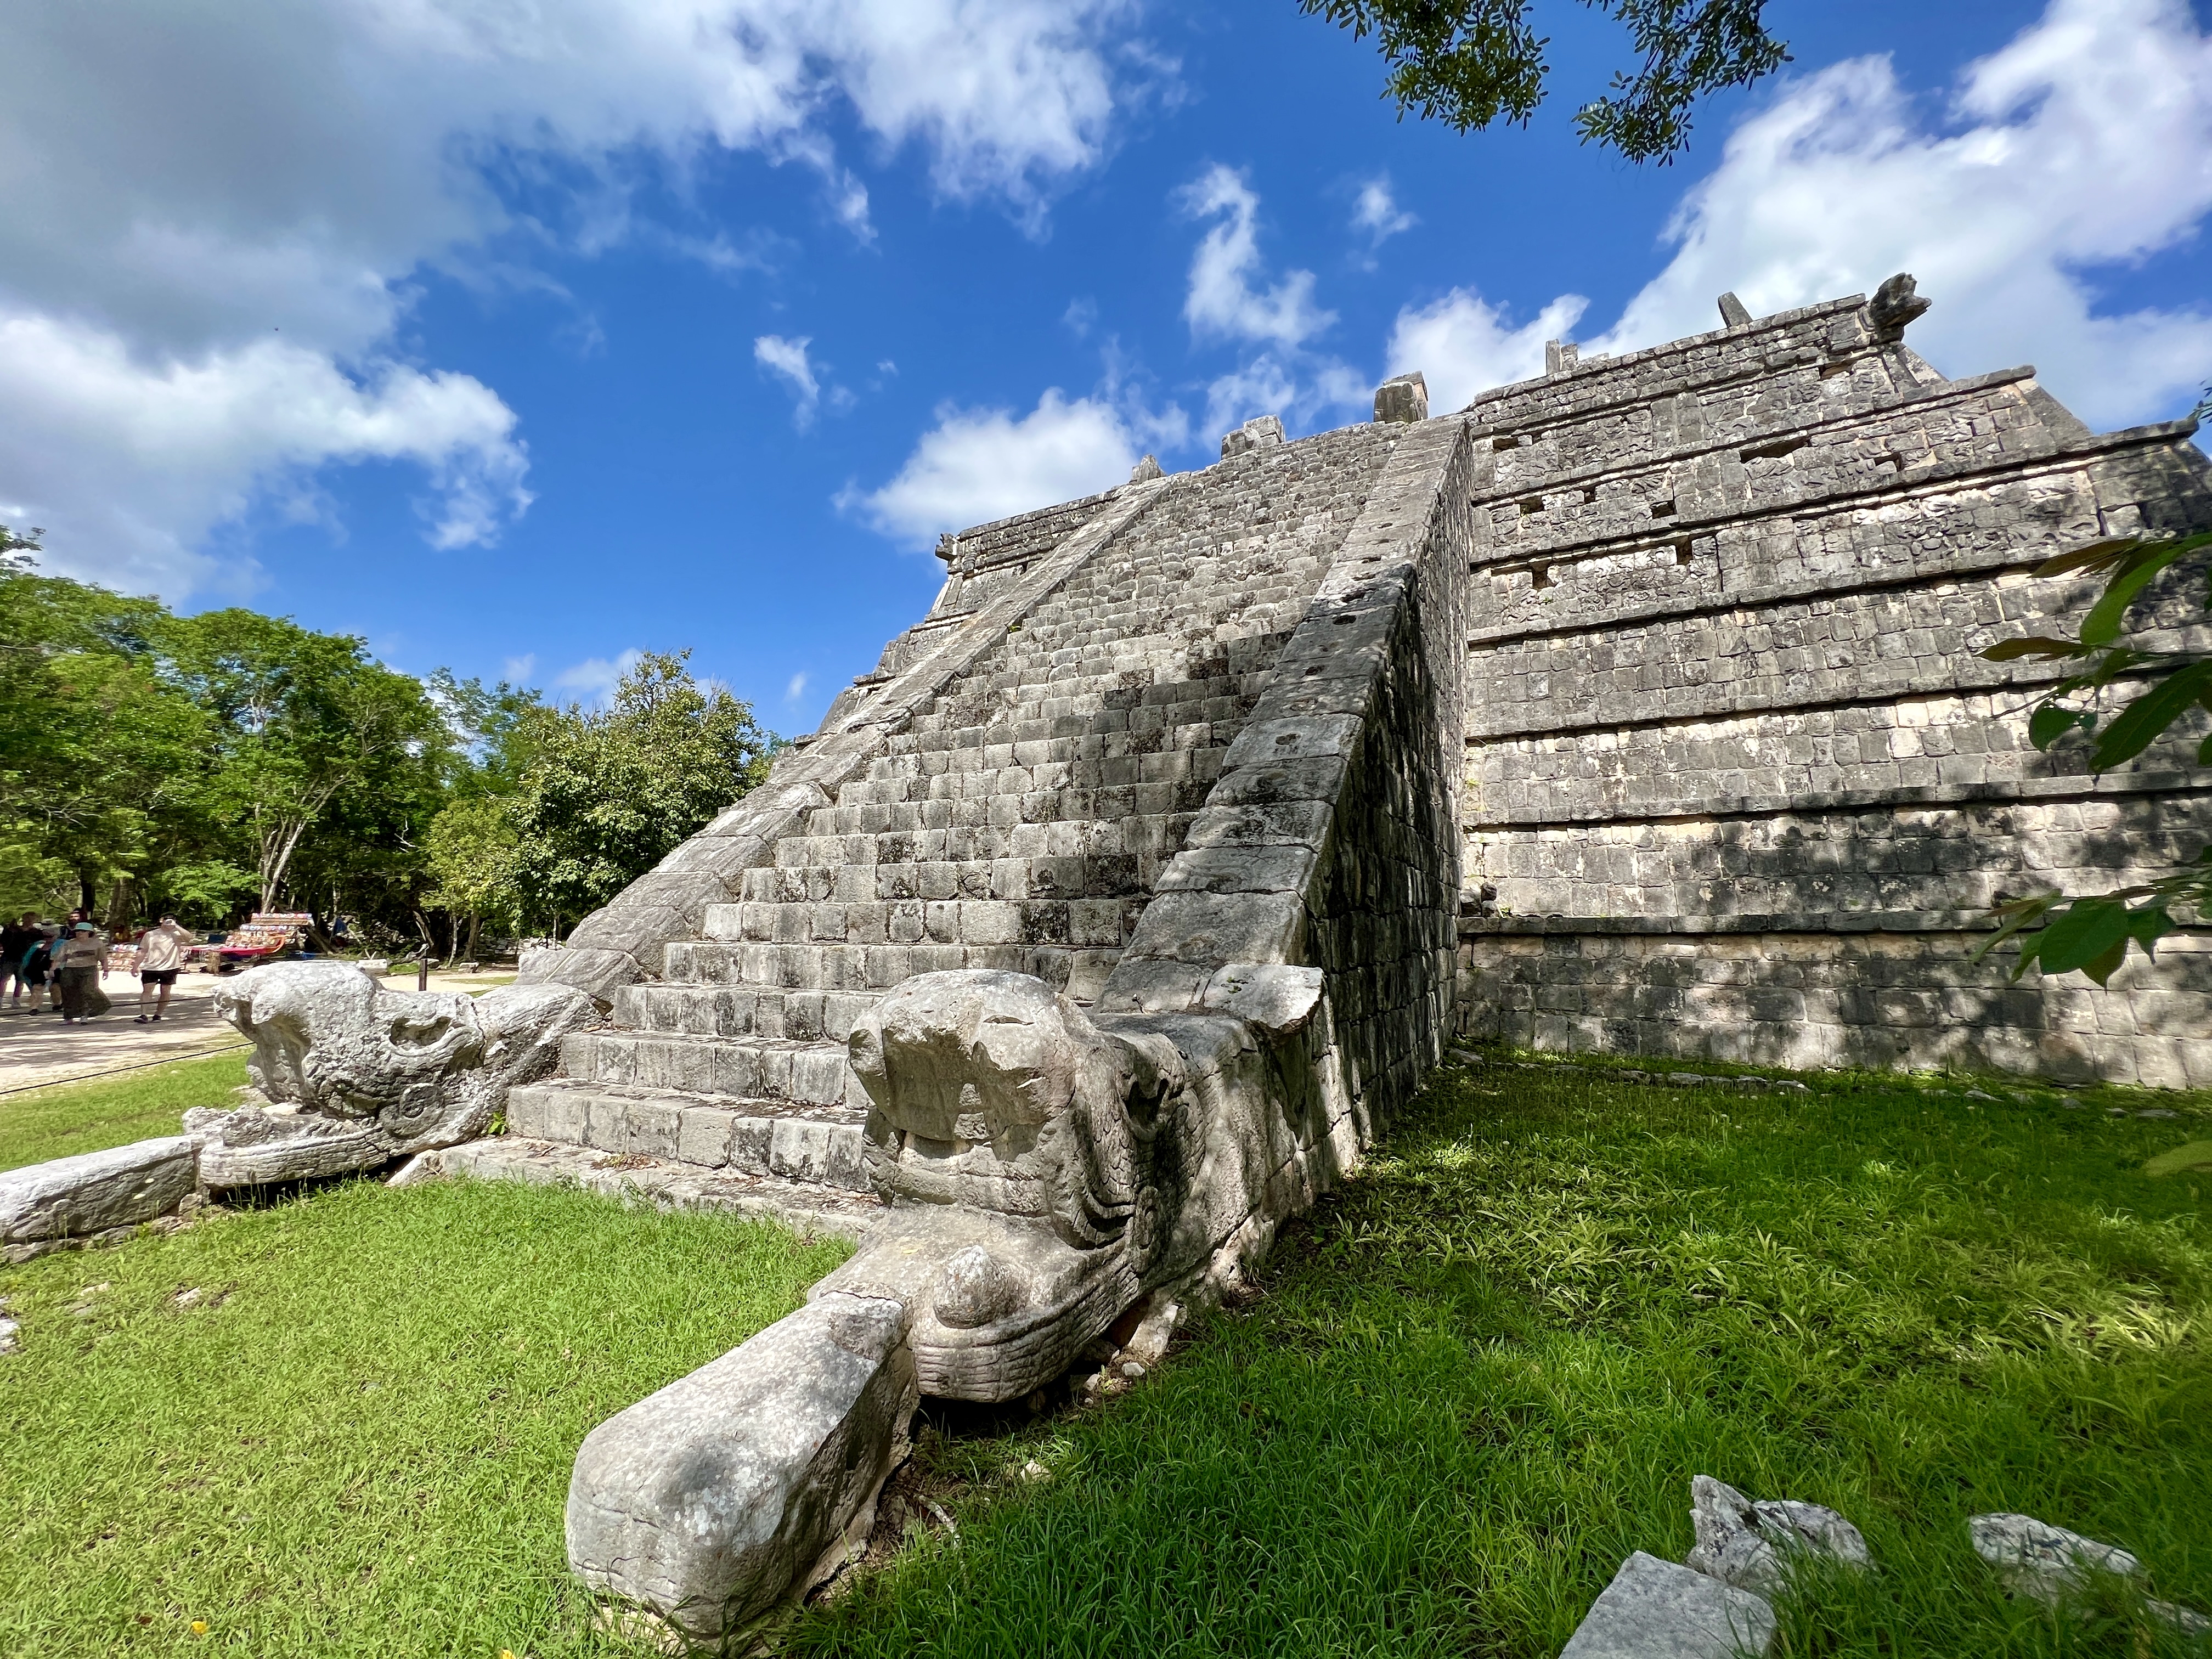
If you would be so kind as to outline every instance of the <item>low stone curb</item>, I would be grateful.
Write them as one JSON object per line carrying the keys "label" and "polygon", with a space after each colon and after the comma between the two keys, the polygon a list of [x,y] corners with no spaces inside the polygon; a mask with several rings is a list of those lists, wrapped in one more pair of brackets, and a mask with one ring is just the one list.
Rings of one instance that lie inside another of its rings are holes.
{"label": "low stone curb", "polygon": [[15,1266],[49,1253],[123,1241],[149,1223],[172,1230],[205,1200],[198,1169],[200,1140],[191,1134],[153,1139],[0,1172],[0,1257]]}
{"label": "low stone curb", "polygon": [[778,1220],[803,1231],[833,1234],[857,1240],[884,1213],[879,1204],[844,1189],[826,1186],[794,1196],[793,1183],[635,1154],[614,1154],[589,1147],[507,1134],[419,1153],[390,1179],[395,1188],[454,1176],[573,1187],[627,1203],[641,1203],[667,1210],[696,1210]]}
{"label": "low stone curb", "polygon": [[1517,1061],[1496,1060],[1464,1048],[1449,1048],[1450,1057],[1464,1065],[1551,1073],[1569,1072],[1598,1079],[1650,1085],[1707,1088],[1747,1094],[1777,1092],[1810,1093],[1810,1086],[1800,1081],[1751,1076],[1702,1074],[1690,1072],[1659,1071],[1581,1065],[1566,1061]]}

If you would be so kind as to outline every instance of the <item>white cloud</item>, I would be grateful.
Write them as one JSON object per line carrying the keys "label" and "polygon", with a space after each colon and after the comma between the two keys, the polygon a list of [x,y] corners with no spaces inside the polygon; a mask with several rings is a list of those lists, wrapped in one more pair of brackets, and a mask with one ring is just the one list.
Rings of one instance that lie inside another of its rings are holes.
{"label": "white cloud", "polygon": [[502,663],[501,678],[513,685],[526,686],[535,670],[537,659],[534,653],[506,658]]}
{"label": "white cloud", "polygon": [[1439,414],[1463,407],[1478,392],[1541,374],[1545,341],[1567,337],[1589,303],[1581,295],[1559,295],[1523,326],[1511,327],[1503,308],[1486,301],[1473,289],[1455,289],[1426,307],[1401,309],[1386,351],[1387,375],[1419,369],[1428,387],[1431,409]]}
{"label": "white cloud", "polygon": [[1006,409],[962,410],[949,404],[939,407],[936,426],[925,434],[898,473],[880,489],[864,494],[848,491],[839,504],[855,509],[878,531],[911,547],[929,548],[939,534],[1094,493],[1127,480],[1139,454],[1139,428],[1122,410],[1103,398],[1068,398],[1057,387],[1045,392],[1034,411],[1018,417]]}
{"label": "white cloud", "polygon": [[792,338],[766,334],[756,339],[754,353],[757,362],[787,382],[794,394],[794,423],[802,430],[811,425],[821,399],[821,388],[808,355],[811,336]]}
{"label": "white cloud", "polygon": [[2095,269],[2138,259],[2188,240],[2212,207],[2212,46],[2183,0],[2054,0],[2039,21],[1962,73],[1945,128],[1925,120],[1884,58],[1848,61],[1792,85],[1730,136],[1719,168],[1686,196],[1668,232],[1679,248],[1666,270],[1633,299],[1618,325],[1590,349],[1629,349],[1718,326],[1714,296],[1732,289],[1758,315],[1873,287],[1893,271],[1911,270],[1935,306],[1910,337],[1915,347],[1954,374],[2034,361],[2051,390],[2095,425],[2168,416],[2212,371],[2212,315],[2199,305],[2098,315]]}
{"label": "white cloud", "polygon": [[1263,292],[1255,287],[1255,279],[1263,279],[1256,233],[1259,198],[1241,173],[1218,163],[1175,195],[1178,208],[1191,219],[1212,221],[1193,257],[1184,313],[1194,337],[1266,343],[1294,350],[1335,322],[1335,314],[1314,305],[1315,276],[1309,270],[1291,270]]}
{"label": "white cloud", "polygon": [[787,705],[796,706],[805,692],[810,676],[803,671],[792,676],[785,690],[784,699]]}
{"label": "white cloud", "polygon": [[1243,173],[1216,163],[1173,198],[1178,209],[1189,218],[1210,222],[1193,256],[1184,313],[1194,340],[1226,340],[1245,349],[1238,365],[1207,385],[1206,428],[1223,432],[1252,416],[1274,412],[1295,426],[1310,422],[1326,410],[1362,407],[1370,389],[1363,374],[1338,360],[1310,349],[1308,343],[1335,323],[1336,314],[1316,305],[1313,272],[1293,269],[1269,284],[1257,244],[1260,198]]}
{"label": "white cloud", "polygon": [[1356,198],[1352,222],[1353,228],[1366,233],[1370,239],[1370,248],[1378,248],[1387,239],[1408,230],[1419,222],[1416,216],[1398,208],[1388,175],[1381,175],[1363,184]]}
{"label": "white cloud", "polygon": [[603,707],[610,704],[620,680],[641,661],[642,652],[632,647],[612,659],[590,658],[558,672],[552,680],[556,689],[574,694],[579,701]]}
{"label": "white cloud", "polygon": [[252,585],[250,563],[224,565],[201,548],[211,530],[276,496],[293,519],[321,517],[311,476],[327,463],[408,461],[427,471],[434,495],[422,503],[428,540],[444,549],[489,542],[507,517],[527,507],[526,449],[514,435],[514,415],[493,392],[470,376],[376,361],[348,375],[325,355],[267,337],[228,349],[208,349],[190,359],[136,360],[120,336],[93,325],[40,315],[0,316],[0,472],[25,499],[30,518],[50,527],[48,568],[62,573],[96,574],[131,588],[207,586],[240,591]]}
{"label": "white cloud", "polygon": [[[489,273],[548,234],[588,252],[637,234],[629,183],[656,161],[680,173],[716,149],[750,150],[817,170],[830,215],[866,234],[866,188],[836,155],[824,123],[842,108],[881,149],[919,146],[941,196],[999,201],[1033,228],[1054,190],[1103,156],[1121,87],[1100,43],[1131,0],[663,0],[613,7],[588,0],[327,0],[311,5],[257,0],[179,9],[149,0],[100,5],[15,7],[3,27],[11,90],[0,105],[0,323],[132,378],[152,404],[174,407],[176,383],[210,387],[226,374],[279,403],[249,413],[228,396],[228,428],[82,427],[67,439],[18,434],[0,446],[0,493],[37,503],[53,533],[54,564],[178,593],[206,579],[209,531],[261,500],[308,493],[315,467],[375,455],[423,465],[446,501],[431,511],[434,540],[483,538],[523,503],[512,415],[479,383],[396,362],[392,343],[422,268]],[[745,270],[761,255],[720,234],[665,239],[720,269]],[[492,180],[526,179],[538,204],[567,191],[551,222],[512,216]],[[276,374],[260,347],[278,338],[295,354]],[[220,452],[204,487],[184,482],[210,449]]]}

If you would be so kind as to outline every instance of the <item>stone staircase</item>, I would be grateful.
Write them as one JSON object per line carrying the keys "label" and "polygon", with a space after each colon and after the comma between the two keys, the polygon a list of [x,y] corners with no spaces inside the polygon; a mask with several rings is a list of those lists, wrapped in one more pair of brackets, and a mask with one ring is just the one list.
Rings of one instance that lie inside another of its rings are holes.
{"label": "stone staircase", "polygon": [[[560,1076],[510,1094],[507,1158],[531,1158],[548,1176],[619,1169],[629,1186],[662,1201],[732,1204],[838,1223],[874,1202],[860,1161],[867,1099],[848,1065],[846,1042],[856,1020],[886,992],[917,973],[973,967],[1033,974],[1086,1005],[1098,994],[1187,831],[1393,444],[1393,428],[1360,427],[1247,453],[1164,484],[1152,503],[882,742],[870,762],[737,879],[733,901],[707,906],[700,937],[665,945],[660,980],[619,988],[606,1026],[564,1039]],[[1001,565],[1025,567],[1052,547],[1012,521],[963,534],[994,549]],[[947,583],[948,598],[986,588],[988,569]],[[961,620],[943,599],[916,634]],[[1053,541],[1080,526],[1052,522]]]}

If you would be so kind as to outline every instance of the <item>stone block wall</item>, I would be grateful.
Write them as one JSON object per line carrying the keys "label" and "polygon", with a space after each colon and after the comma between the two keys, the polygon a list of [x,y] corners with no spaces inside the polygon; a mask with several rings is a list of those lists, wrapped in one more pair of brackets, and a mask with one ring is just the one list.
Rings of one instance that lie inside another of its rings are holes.
{"label": "stone block wall", "polygon": [[[2177,742],[2098,777],[2078,747],[2039,754],[2027,740],[2027,712],[2051,665],[1984,663],[1973,653],[2000,638],[2068,630],[2102,585],[2029,574],[2051,554],[2108,536],[2212,525],[2212,481],[2184,422],[2094,435],[2020,368],[1947,382],[1853,300],[1736,325],[1632,356],[1584,362],[1475,400],[1460,1012],[1464,1029],[1533,1044],[1812,1065],[1968,1066],[2181,1083],[2212,1066],[2203,957],[2186,940],[2106,993],[2069,981],[2012,987],[2002,963],[1969,964],[1980,914],[2002,896],[2057,887],[2098,891],[2193,859],[2212,830],[2212,779]],[[2170,581],[2143,613],[2176,642],[2197,614],[2195,574]]]}

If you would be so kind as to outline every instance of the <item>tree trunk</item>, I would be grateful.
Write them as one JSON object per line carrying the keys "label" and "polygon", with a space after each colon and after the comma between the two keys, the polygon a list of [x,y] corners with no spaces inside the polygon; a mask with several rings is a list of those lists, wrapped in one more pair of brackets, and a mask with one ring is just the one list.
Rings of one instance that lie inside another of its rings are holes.
{"label": "tree trunk", "polygon": [[477,946],[480,916],[472,912],[469,919],[468,942],[465,956],[468,960],[480,960]]}

